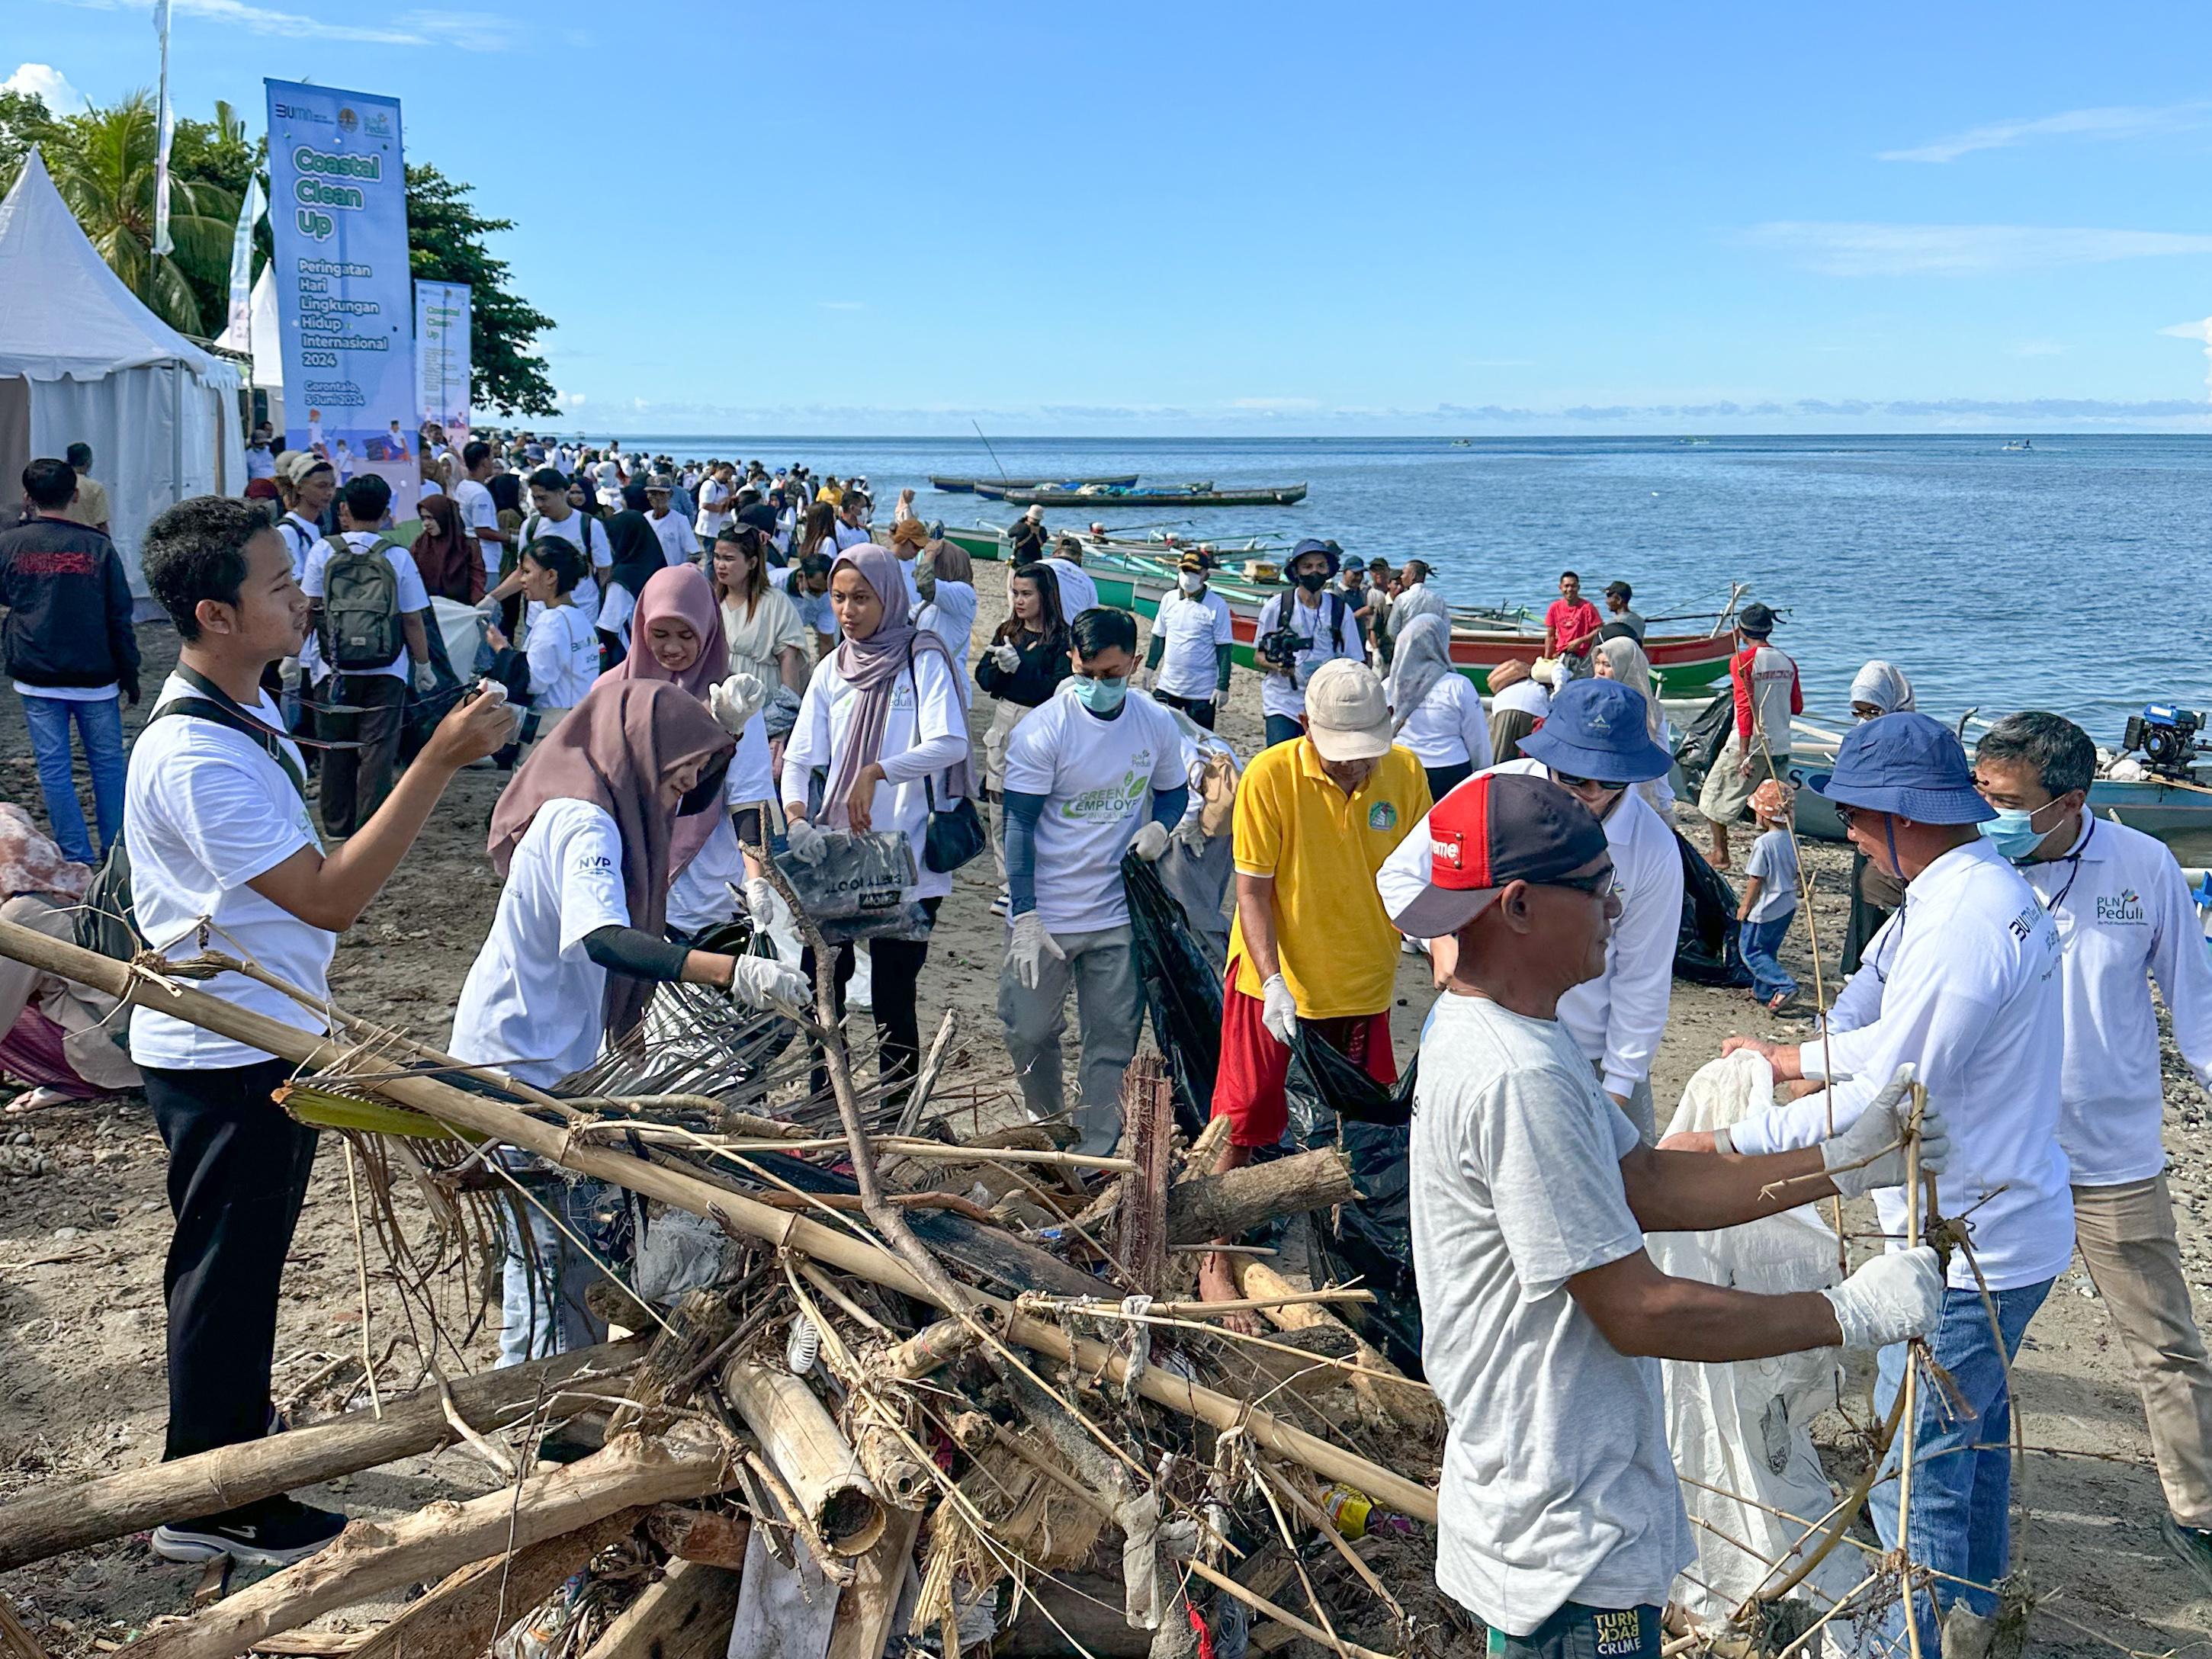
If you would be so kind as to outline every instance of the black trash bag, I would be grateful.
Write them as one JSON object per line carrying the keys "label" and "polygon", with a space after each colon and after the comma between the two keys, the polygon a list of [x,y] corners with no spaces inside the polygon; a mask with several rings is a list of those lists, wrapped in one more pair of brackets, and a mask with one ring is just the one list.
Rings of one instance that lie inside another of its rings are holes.
{"label": "black trash bag", "polygon": [[1738,899],[1731,885],[1677,832],[1675,836],[1684,874],[1684,896],[1673,971],[1675,976],[1698,984],[1728,988],[1749,987],[1753,979],[1743,959],[1739,941]]}
{"label": "black trash bag", "polygon": [[1219,1063],[1223,1002],[1221,975],[1194,934],[1182,906],[1167,890],[1155,866],[1131,854],[1125,854],[1121,869],[1130,913],[1135,959],[1156,1042],[1169,1063],[1174,1082],[1177,1125],[1194,1139],[1212,1115],[1212,1090]]}
{"label": "black trash bag", "polygon": [[1349,1157],[1358,1199],[1335,1211],[1334,1228],[1317,1216],[1315,1236],[1330,1277],[1340,1282],[1356,1278],[1376,1292],[1376,1302],[1361,1310],[1360,1321],[1395,1364],[1420,1377],[1421,1322],[1410,1234],[1409,1139],[1418,1054],[1395,1086],[1382,1085],[1320,1035],[1302,1024],[1295,1030],[1286,1087],[1291,1135],[1300,1151],[1340,1143]]}
{"label": "black trash bag", "polygon": [[1674,753],[1690,789],[1697,789],[1724,747],[1734,727],[1734,693],[1732,685],[1716,694],[1678,740]]}

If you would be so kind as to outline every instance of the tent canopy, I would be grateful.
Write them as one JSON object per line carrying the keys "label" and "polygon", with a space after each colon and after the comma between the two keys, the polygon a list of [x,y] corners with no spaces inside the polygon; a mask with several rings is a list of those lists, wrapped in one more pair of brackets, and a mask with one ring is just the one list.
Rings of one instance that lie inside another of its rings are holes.
{"label": "tent canopy", "polygon": [[236,387],[236,370],[196,346],[148,309],[101,258],[60,196],[34,148],[0,207],[0,374],[36,380],[92,380],[124,369],[181,363],[204,382]]}

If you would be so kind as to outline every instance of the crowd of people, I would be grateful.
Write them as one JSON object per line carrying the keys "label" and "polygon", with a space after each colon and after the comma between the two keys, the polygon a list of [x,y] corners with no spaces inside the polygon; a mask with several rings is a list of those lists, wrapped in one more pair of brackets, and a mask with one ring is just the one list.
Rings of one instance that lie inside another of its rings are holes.
{"label": "crowd of people", "polygon": [[[203,932],[307,995],[226,972],[203,988],[292,1026],[315,1029],[335,942],[392,877],[461,768],[507,766],[486,851],[504,886],[453,1019],[452,1055],[550,1088],[637,1030],[659,984],[707,985],[755,1011],[811,1000],[815,962],[750,943],[789,933],[768,877],[871,851],[901,870],[895,905],[827,941],[839,1006],[864,963],[881,1081],[895,1090],[918,1067],[920,983],[956,872],[988,855],[1005,935],[996,1006],[1023,1106],[1109,1152],[1146,1010],[1124,870],[1151,865],[1224,975],[1214,1114],[1230,1121],[1224,1170],[1285,1146],[1291,1042],[1303,1031],[1392,1085],[1401,960],[1419,952],[1438,993],[1420,1035],[1407,1158],[1425,1369],[1447,1414],[1437,1576],[1514,1650],[1656,1655],[1668,1589],[1697,1554],[1670,1461],[1657,1361],[1719,1363],[1826,1347],[1875,1350],[1885,1414],[1917,1337],[1951,1381],[1922,1393],[1911,1516],[1885,1480],[1872,1504],[1883,1540],[1936,1575],[1892,1624],[1957,1602],[1985,1615],[2007,1565],[2008,1362],[2077,1243],[2140,1377],[2176,1551],[2212,1589],[2212,1369],[2191,1316],[2165,1181],[2157,985],[2189,1068],[2212,1081],[2212,967],[2181,872],[2160,842],[2087,811],[2094,745],[2055,714],[2011,715],[1968,754],[1889,663],[1869,664],[1825,794],[1854,848],[1852,977],[1801,1042],[1733,1037],[1775,1103],[1725,1130],[1666,1134],[1651,1077],[1668,1024],[1688,848],[1676,834],[1673,747],[1626,582],[1592,605],[1567,572],[1537,653],[1490,674],[1487,699],[1451,662],[1452,611],[1425,564],[1350,562],[1333,542],[1299,542],[1255,629],[1265,743],[1244,756],[1216,731],[1232,682],[1233,620],[1203,553],[1187,554],[1151,625],[1098,602],[1079,538],[1053,538],[1033,509],[1009,536],[1006,620],[979,639],[975,570],[900,496],[880,541],[866,481],[515,437],[421,438],[422,532],[398,544],[386,480],[308,447],[277,453],[241,500],[187,500],[147,532],[143,575],[182,646],[125,767],[117,699],[140,696],[128,585],[68,459],[27,471],[31,521],[0,536],[7,667],[23,696],[59,860],[90,866],[128,833],[131,924],[155,951]],[[130,1052],[170,1153],[169,1456],[265,1433],[279,1282],[316,1139],[270,1102],[284,1064],[143,1005],[130,1015]],[[1755,1000],[1778,1012],[1798,992],[1781,956],[1802,894],[1787,772],[1799,679],[1765,605],[1735,615],[1727,732],[1695,804],[1725,869],[1731,825],[1756,818],[1737,914]],[[1768,1297],[1666,1275],[1644,1251],[1645,1232],[1719,1230],[1829,1196],[1872,1195],[1892,1247],[1825,1291]],[[560,1220],[511,1233],[501,1356],[507,1363],[592,1340],[590,1182]],[[283,1498],[164,1525],[153,1547],[174,1559],[295,1560],[328,1542],[343,1518]],[[1906,1142],[1972,1243],[1944,1264],[1905,1224]],[[92,762],[97,852],[69,775],[72,716]],[[1235,1298],[1234,1240],[1201,1258],[1201,1293]],[[1063,1081],[1073,1003],[1076,1101]]]}

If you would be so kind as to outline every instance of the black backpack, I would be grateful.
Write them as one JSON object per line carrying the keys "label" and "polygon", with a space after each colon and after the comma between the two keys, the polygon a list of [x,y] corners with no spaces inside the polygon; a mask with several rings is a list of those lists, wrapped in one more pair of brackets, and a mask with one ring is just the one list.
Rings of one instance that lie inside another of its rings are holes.
{"label": "black backpack", "polygon": [[[130,962],[149,944],[137,929],[132,900],[131,866],[125,835],[119,835],[109,847],[74,918],[73,939],[77,945],[118,961]],[[250,738],[276,761],[305,804],[306,779],[283,745],[284,734],[246,710],[196,671],[180,665],[175,672],[199,694],[183,696],[157,707],[147,722],[178,715],[211,720]]]}

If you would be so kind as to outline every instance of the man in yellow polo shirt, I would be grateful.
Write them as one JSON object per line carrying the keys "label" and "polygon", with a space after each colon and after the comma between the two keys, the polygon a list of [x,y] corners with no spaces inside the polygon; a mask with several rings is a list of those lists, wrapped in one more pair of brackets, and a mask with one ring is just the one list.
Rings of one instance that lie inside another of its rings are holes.
{"label": "man in yellow polo shirt", "polygon": [[[1366,665],[1342,659],[1320,665],[1305,687],[1306,735],[1264,750],[1249,764],[1238,787],[1234,843],[1237,897],[1224,988],[1221,1056],[1213,1093],[1213,1113],[1231,1120],[1231,1143],[1218,1170],[1246,1164],[1255,1148],[1278,1143],[1288,1125],[1285,1085],[1292,1029],[1302,1022],[1385,1084],[1397,1079],[1389,1024],[1401,940],[1376,891],[1375,872],[1432,805],[1422,765],[1410,751],[1392,743],[1392,722],[1382,682]],[[1211,1253],[1201,1261],[1200,1292],[1211,1300],[1237,1296],[1226,1258]]]}

